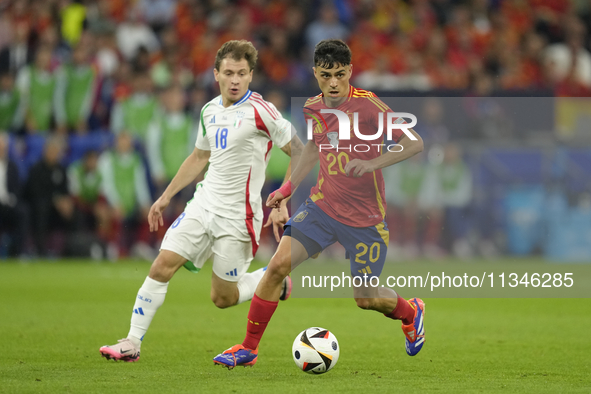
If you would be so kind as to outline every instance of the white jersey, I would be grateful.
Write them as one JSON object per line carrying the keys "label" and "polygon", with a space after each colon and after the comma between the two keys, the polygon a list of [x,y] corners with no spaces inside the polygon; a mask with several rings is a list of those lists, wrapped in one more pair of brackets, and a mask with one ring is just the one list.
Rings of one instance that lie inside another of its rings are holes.
{"label": "white jersey", "polygon": [[253,218],[261,222],[263,217],[261,191],[265,178],[265,172],[273,143],[282,148],[290,142],[292,129],[291,123],[282,117],[273,104],[263,100],[260,94],[248,90],[244,97],[229,107],[223,107],[220,95],[205,105],[201,112],[199,129],[196,145],[198,149],[211,151],[209,168],[204,180],[198,184],[194,196],[195,202],[207,210],[220,216],[232,219],[244,219],[251,223]]}

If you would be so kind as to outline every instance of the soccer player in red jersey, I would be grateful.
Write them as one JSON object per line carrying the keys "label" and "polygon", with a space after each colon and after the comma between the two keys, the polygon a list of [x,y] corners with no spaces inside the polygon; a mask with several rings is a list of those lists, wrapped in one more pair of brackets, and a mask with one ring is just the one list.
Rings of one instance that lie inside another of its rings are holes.
{"label": "soccer player in red jersey", "polygon": [[[389,234],[385,221],[385,205],[384,182],[381,169],[407,159],[423,150],[422,139],[411,128],[405,131],[396,128],[392,134],[396,149],[385,149],[383,134],[377,133],[380,123],[385,131],[388,119],[394,123],[405,123],[404,119],[395,117],[390,109],[371,92],[352,87],[349,83],[352,74],[351,51],[343,41],[331,39],[318,42],[314,54],[314,74],[323,93],[306,101],[304,115],[313,122],[313,138],[307,144],[289,181],[268,197],[267,206],[275,207],[292,193],[320,160],[320,168],[317,184],[312,188],[309,198],[299,208],[285,226],[285,231],[277,250],[257,288],[250,306],[245,340],[215,357],[214,362],[230,369],[238,365],[253,366],[258,358],[258,346],[265,329],[277,306],[283,280],[299,264],[336,242],[342,243],[351,258],[351,276],[379,276],[384,266]],[[425,341],[423,301],[417,298],[406,300],[388,287],[354,287],[354,297],[359,308],[378,311],[390,318],[402,321],[402,328],[406,338],[406,352],[413,357],[420,351]],[[358,132],[350,133],[350,139],[340,139],[339,114],[325,110],[340,110],[340,115],[349,117],[350,125],[358,124]]]}

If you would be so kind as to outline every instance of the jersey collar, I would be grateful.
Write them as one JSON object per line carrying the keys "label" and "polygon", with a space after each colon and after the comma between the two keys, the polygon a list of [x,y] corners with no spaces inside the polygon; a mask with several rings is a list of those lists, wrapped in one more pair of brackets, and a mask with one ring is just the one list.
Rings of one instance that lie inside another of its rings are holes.
{"label": "jersey collar", "polygon": [[247,91],[243,97],[240,100],[233,104],[235,106],[239,105],[245,102],[251,96],[252,92],[251,90],[247,90]]}
{"label": "jersey collar", "polygon": [[[242,98],[233,104],[232,106],[236,106],[241,104],[243,103],[251,97],[252,91],[249,89]],[[219,105],[223,105],[223,100],[221,94],[220,96]]]}

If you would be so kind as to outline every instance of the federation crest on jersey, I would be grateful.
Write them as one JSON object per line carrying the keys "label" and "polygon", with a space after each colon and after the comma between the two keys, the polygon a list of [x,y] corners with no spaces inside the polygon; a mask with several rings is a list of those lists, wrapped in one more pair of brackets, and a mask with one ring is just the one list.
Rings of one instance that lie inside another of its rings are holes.
{"label": "federation crest on jersey", "polygon": [[298,215],[297,214],[293,220],[295,222],[302,222],[308,214],[308,211],[302,211]]}
{"label": "federation crest on jersey", "polygon": [[244,118],[245,114],[246,113],[238,111],[236,114],[236,120],[235,118],[234,128],[238,129],[241,126],[243,118]]}
{"label": "federation crest on jersey", "polygon": [[333,148],[337,149],[339,144],[338,132],[328,132],[327,135],[329,141]]}

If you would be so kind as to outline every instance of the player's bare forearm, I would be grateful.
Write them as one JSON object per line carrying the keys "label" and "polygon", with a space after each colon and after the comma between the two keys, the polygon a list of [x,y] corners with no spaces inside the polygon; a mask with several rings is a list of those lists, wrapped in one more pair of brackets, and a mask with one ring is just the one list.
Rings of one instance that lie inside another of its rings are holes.
{"label": "player's bare forearm", "polygon": [[[283,181],[282,184],[283,185],[290,180],[291,176],[292,160],[290,160],[290,162],[287,168],[285,176]],[[286,207],[287,205],[287,203],[291,196],[288,196],[288,197],[281,200],[281,207]]]}
{"label": "player's bare forearm", "polygon": [[423,140],[414,130],[409,129],[418,140],[412,140],[405,135],[399,140],[398,145],[402,146],[402,151],[398,152],[387,152],[371,160],[370,163],[372,171],[390,166],[397,163],[405,160],[423,151]]}
{"label": "player's bare forearm", "polygon": [[308,174],[314,167],[319,160],[319,156],[316,144],[312,141],[308,141],[308,142],[301,150],[301,155],[297,161],[297,165],[291,175],[291,179],[292,187],[295,190]]}
{"label": "player's bare forearm", "polygon": [[[296,168],[301,156],[304,149],[304,146],[301,141],[297,135],[295,135],[291,142],[282,147],[281,150],[291,158],[282,184],[285,184],[291,178],[292,172],[292,168]],[[285,198],[287,199],[282,200],[282,203],[284,206],[289,198]]]}
{"label": "player's bare forearm", "polygon": [[164,192],[161,197],[162,199],[169,200],[181,190],[192,182],[203,170],[209,161],[210,151],[202,150],[195,148],[193,152],[188,156],[180,167],[175,176]]}
{"label": "player's bare forearm", "polygon": [[[291,166],[293,166],[295,161],[294,159],[296,156],[300,156],[295,167],[295,169],[291,175],[290,179],[283,184],[281,188],[270,194],[266,202],[266,206],[274,208],[278,208],[285,207],[289,198],[301,182],[313,167],[318,160],[318,155],[316,151],[316,147],[314,143],[310,144],[310,142],[301,150],[302,145],[297,136],[292,141],[290,148],[292,155]],[[286,178],[291,171],[291,167],[290,167],[286,175]],[[302,151],[301,155],[298,155],[299,151]]]}

